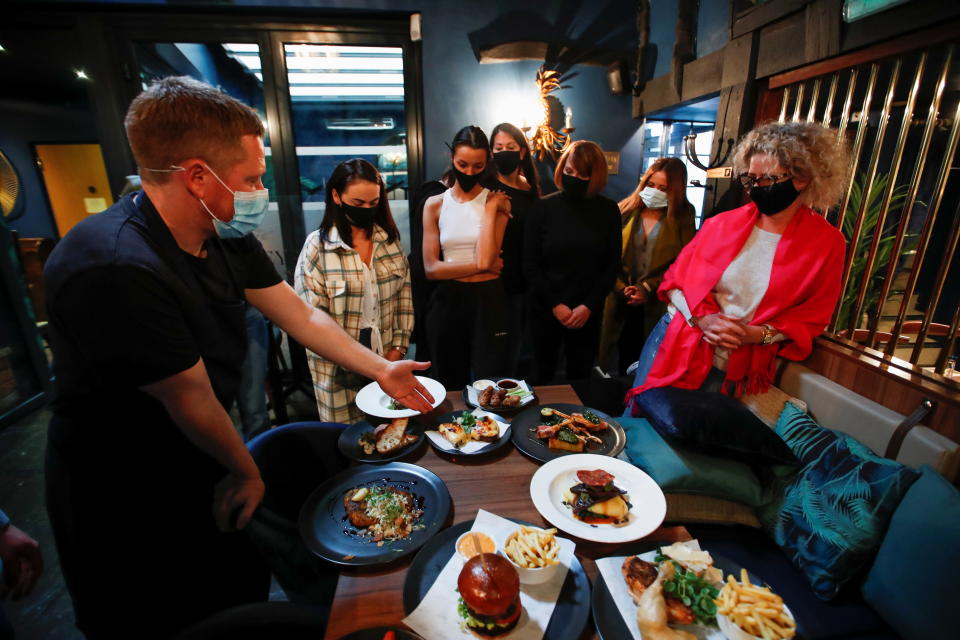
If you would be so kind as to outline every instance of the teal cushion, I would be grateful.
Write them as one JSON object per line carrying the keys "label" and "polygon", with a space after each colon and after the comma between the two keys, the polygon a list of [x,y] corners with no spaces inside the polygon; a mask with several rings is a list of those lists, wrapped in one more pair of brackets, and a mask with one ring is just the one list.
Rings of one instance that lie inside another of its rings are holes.
{"label": "teal cushion", "polygon": [[808,580],[817,596],[826,601],[835,597],[841,588],[870,563],[880,545],[892,515],[918,474],[895,461],[880,457],[850,436],[821,427],[809,416],[788,402],[775,428],[803,465],[795,474],[782,477],[782,496],[758,511],[758,517],[766,530]]}
{"label": "teal cushion", "polygon": [[906,640],[917,640],[944,637],[944,631],[956,627],[956,609],[958,602],[957,578],[960,574],[960,491],[929,466],[923,466],[920,477],[911,487],[893,516],[886,535],[862,589],[865,600]]}
{"label": "teal cushion", "polygon": [[718,458],[678,447],[667,442],[646,419],[642,418],[618,418],[626,434],[626,452],[632,463],[650,475],[664,492],[694,494],[730,500],[752,506],[757,506],[765,502],[763,490],[756,476],[747,464],[724,458]]}

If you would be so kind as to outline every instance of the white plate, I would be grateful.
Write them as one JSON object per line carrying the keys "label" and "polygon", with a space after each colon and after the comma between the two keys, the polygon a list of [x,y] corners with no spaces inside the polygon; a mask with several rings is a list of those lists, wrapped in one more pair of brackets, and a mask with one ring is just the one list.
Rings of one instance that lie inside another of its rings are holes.
{"label": "white plate", "polygon": [[[420,412],[412,409],[392,410],[387,408],[392,400],[381,388],[377,382],[371,382],[358,392],[355,399],[356,406],[362,411],[370,415],[386,418],[399,418],[419,415]],[[436,408],[445,399],[446,391],[440,382],[426,377],[415,376],[433,397],[432,407]]]}
{"label": "white plate", "polygon": [[[531,479],[530,488],[531,499],[539,513],[554,526],[570,534],[586,540],[607,543],[621,543],[640,539],[657,529],[664,520],[666,512],[666,502],[662,490],[650,476],[631,464],[620,459],[593,454],[575,454],[557,458],[541,466]],[[570,509],[563,505],[565,491],[579,482],[576,476],[577,470],[601,469],[615,476],[614,484],[627,491],[628,500],[631,504],[627,521],[616,525],[603,524],[591,525],[576,519]]]}

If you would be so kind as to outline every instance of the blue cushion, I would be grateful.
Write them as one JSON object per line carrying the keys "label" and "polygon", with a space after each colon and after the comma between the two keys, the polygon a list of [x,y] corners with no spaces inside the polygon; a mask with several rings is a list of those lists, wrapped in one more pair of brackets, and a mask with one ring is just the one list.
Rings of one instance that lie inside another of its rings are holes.
{"label": "blue cushion", "polygon": [[779,436],[766,426],[740,402],[722,393],[665,387],[648,390],[636,397],[636,406],[639,411],[663,437],[688,449],[744,462],[751,465],[796,464],[797,460]]}
{"label": "blue cushion", "polygon": [[748,465],[737,461],[713,457],[671,444],[662,438],[645,418],[620,418],[620,423],[626,434],[626,452],[632,463],[650,475],[664,492],[694,494],[730,500],[753,506],[765,503],[763,490],[756,476]]}
{"label": "blue cushion", "polygon": [[863,596],[905,639],[912,640],[945,637],[944,632],[957,626],[957,607],[960,602],[958,580],[960,573],[960,491],[929,466],[923,466],[920,477],[911,487],[893,516],[886,535],[863,587]]}
{"label": "blue cushion", "polygon": [[817,596],[825,600],[835,597],[843,585],[852,579],[871,562],[881,542],[892,515],[918,474],[895,461],[879,457],[850,436],[821,427],[807,415],[788,402],[781,414],[776,429],[804,466],[795,474],[784,478],[782,498],[758,510],[758,516],[764,527],[808,580]]}

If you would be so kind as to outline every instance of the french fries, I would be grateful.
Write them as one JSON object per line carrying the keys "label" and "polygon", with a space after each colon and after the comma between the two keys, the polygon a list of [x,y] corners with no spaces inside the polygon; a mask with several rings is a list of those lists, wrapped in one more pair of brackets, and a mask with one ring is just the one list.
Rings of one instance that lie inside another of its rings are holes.
{"label": "french fries", "polygon": [[522,526],[506,538],[504,550],[511,561],[523,568],[540,568],[559,563],[558,557],[560,546],[555,537],[558,529],[554,528],[544,530],[533,527]]}
{"label": "french fries", "polygon": [[751,583],[746,569],[741,569],[741,580],[739,584],[732,575],[728,576],[727,581],[715,602],[718,608],[718,613],[726,616],[746,633],[764,640],[786,640],[794,637],[796,633],[795,621],[784,609],[783,599],[774,593],[767,587],[756,586]]}

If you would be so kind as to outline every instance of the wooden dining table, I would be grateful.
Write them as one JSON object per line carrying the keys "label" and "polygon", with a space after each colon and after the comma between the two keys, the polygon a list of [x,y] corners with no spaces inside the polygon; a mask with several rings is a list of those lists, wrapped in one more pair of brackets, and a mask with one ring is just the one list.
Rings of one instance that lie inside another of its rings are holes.
{"label": "wooden dining table", "polygon": [[[508,445],[489,455],[475,457],[438,454],[428,443],[403,460],[429,469],[443,480],[449,491],[452,503],[449,525],[475,519],[480,508],[501,516],[551,526],[536,510],[530,498],[529,488],[531,478],[542,463],[526,457],[513,447]],[[407,615],[403,608],[402,591],[412,556],[384,567],[368,568],[343,568],[340,573],[325,636],[326,640],[336,640],[349,633],[365,628],[396,625]],[[597,543],[562,534],[576,543],[576,553],[592,583],[598,574],[595,559],[617,554],[618,548],[633,543],[613,544]],[[563,403],[582,404],[571,385],[540,386],[535,390],[539,404]],[[644,540],[668,543],[691,539],[684,526],[659,527]],[[466,408],[460,391],[450,391],[446,398],[432,413],[419,417],[425,421],[448,412]],[[598,637],[591,624],[581,634],[582,639]]]}

